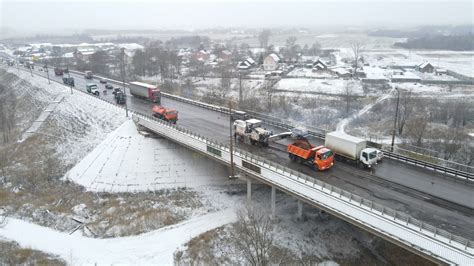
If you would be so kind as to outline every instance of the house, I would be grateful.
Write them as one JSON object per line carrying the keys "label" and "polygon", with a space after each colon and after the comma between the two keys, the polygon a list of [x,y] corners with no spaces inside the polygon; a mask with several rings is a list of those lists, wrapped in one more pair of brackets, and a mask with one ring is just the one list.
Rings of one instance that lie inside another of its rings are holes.
{"label": "house", "polygon": [[194,54],[194,59],[201,61],[205,61],[209,59],[210,55],[210,53],[208,51],[204,50],[200,50]]}
{"label": "house", "polygon": [[323,70],[327,69],[327,65],[319,59],[315,60],[312,64],[312,67],[313,71],[318,70]]}
{"label": "house", "polygon": [[330,70],[338,76],[338,78],[346,79],[348,79],[353,75],[350,72],[350,71],[345,68],[337,67],[339,68],[334,68]]}
{"label": "house", "polygon": [[86,49],[76,49],[73,53],[74,57],[77,59],[83,60],[84,61],[88,61],[90,56],[95,53],[95,50],[93,49],[88,48]]}
{"label": "house", "polygon": [[277,69],[278,69],[280,61],[281,61],[279,57],[274,53],[272,53],[264,58],[263,65],[265,71],[273,71]]}
{"label": "house", "polygon": [[416,66],[415,69],[420,72],[425,73],[432,73],[434,72],[434,68],[429,62],[425,62],[421,64]]}
{"label": "house", "polygon": [[231,52],[227,50],[224,50],[220,52],[219,58],[223,60],[224,61],[230,61],[232,58],[232,52]]}
{"label": "house", "polygon": [[256,62],[250,57],[247,57],[245,60],[241,61],[237,64],[237,68],[240,70],[246,70],[254,66]]}

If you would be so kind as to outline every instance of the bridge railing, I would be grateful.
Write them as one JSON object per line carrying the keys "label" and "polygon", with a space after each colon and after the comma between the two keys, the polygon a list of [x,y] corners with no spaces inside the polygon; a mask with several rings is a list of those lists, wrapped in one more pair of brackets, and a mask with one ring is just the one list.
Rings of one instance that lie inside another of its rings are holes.
{"label": "bridge railing", "polygon": [[[316,203],[353,220],[382,234],[387,235],[409,245],[414,246],[422,252],[430,252],[436,256],[443,257],[444,252],[455,250],[457,255],[463,258],[463,262],[474,262],[474,256],[473,251],[474,245],[473,241],[453,234],[407,215],[367,199],[281,165],[241,149],[234,148],[233,152],[235,165],[239,168],[253,174],[298,196]],[[229,164],[230,160],[230,147],[203,136],[194,133],[187,129],[167,123],[150,116],[134,114],[132,119],[138,124],[170,139]],[[323,195],[331,200],[325,203],[321,200]],[[401,229],[405,230],[403,234],[398,235],[394,232]],[[334,207],[341,203],[345,203],[340,208]],[[393,231],[389,231],[388,227],[393,227]],[[311,196],[315,191],[319,193]]]}

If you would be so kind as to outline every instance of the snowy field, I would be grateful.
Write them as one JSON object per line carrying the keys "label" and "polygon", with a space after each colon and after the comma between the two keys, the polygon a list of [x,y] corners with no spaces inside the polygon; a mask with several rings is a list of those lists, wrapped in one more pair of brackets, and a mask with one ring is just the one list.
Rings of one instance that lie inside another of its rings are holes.
{"label": "snowy field", "polygon": [[363,90],[360,82],[354,82],[349,80],[335,79],[316,79],[294,78],[286,78],[280,80],[274,87],[275,90],[280,90],[300,92],[309,92],[327,94],[345,94],[345,87],[350,84],[352,88],[352,95],[356,94],[363,95]]}
{"label": "snowy field", "polygon": [[178,224],[140,235],[136,236],[108,239],[93,239],[76,234],[72,235],[12,218],[7,218],[5,226],[0,228],[0,236],[17,242],[22,246],[27,246],[31,248],[58,255],[71,265],[115,264],[128,265],[173,265],[173,253],[180,247],[192,238],[207,231],[235,221],[236,217],[233,208],[222,211],[216,212],[191,219]]}
{"label": "snowy field", "polygon": [[300,68],[300,67],[294,69],[286,75],[289,77],[299,77],[318,78],[322,78],[320,79],[329,78],[333,78],[336,76],[335,75],[328,72],[323,72],[319,71],[317,72],[313,72],[312,69],[308,68]]}

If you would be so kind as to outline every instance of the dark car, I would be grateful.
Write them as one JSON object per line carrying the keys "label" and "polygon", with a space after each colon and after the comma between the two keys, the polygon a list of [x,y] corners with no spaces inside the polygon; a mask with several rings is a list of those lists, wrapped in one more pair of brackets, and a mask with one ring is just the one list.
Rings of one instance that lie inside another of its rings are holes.
{"label": "dark car", "polygon": [[248,117],[247,113],[243,111],[236,110],[234,111],[233,111],[231,116],[232,120],[247,120],[248,118]]}
{"label": "dark car", "polygon": [[117,87],[113,89],[113,93],[114,95],[118,92],[121,92],[123,90],[121,88]]}
{"label": "dark car", "polygon": [[102,78],[98,81],[101,83],[106,84],[107,82],[108,81]]}
{"label": "dark car", "polygon": [[106,84],[105,87],[107,89],[113,89],[113,86],[110,84]]}

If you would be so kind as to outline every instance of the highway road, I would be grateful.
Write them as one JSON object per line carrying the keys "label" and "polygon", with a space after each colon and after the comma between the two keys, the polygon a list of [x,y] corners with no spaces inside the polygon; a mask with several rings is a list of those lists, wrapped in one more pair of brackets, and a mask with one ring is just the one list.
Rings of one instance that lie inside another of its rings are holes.
{"label": "highway road", "polygon": [[[274,144],[267,148],[257,147],[246,144],[237,143],[238,147],[246,150],[275,162],[371,200],[401,212],[407,213],[416,218],[455,234],[469,238],[474,240],[474,184],[452,178],[429,170],[388,159],[376,166],[375,172],[371,173],[367,170],[360,169],[338,161],[333,168],[323,172],[317,172],[306,166],[297,164],[290,161],[284,147]],[[196,106],[163,97],[162,105],[177,109],[179,113],[178,124],[194,132],[224,143],[229,143],[229,116]],[[129,109],[140,113],[149,114],[153,104],[145,100],[128,95],[127,104]],[[92,82],[98,84],[101,92],[101,97],[113,103],[113,96],[110,90],[105,96],[102,91],[105,87],[96,80],[85,80],[82,76],[71,74],[75,78],[76,88],[85,91],[85,84]],[[431,195],[436,195],[452,197],[463,204],[459,204]],[[50,78],[57,81],[62,82],[62,77],[50,72]],[[281,132],[281,129],[267,126],[276,133]],[[317,139],[309,140],[317,145],[322,142]],[[35,74],[45,76],[45,73],[35,70]]]}

